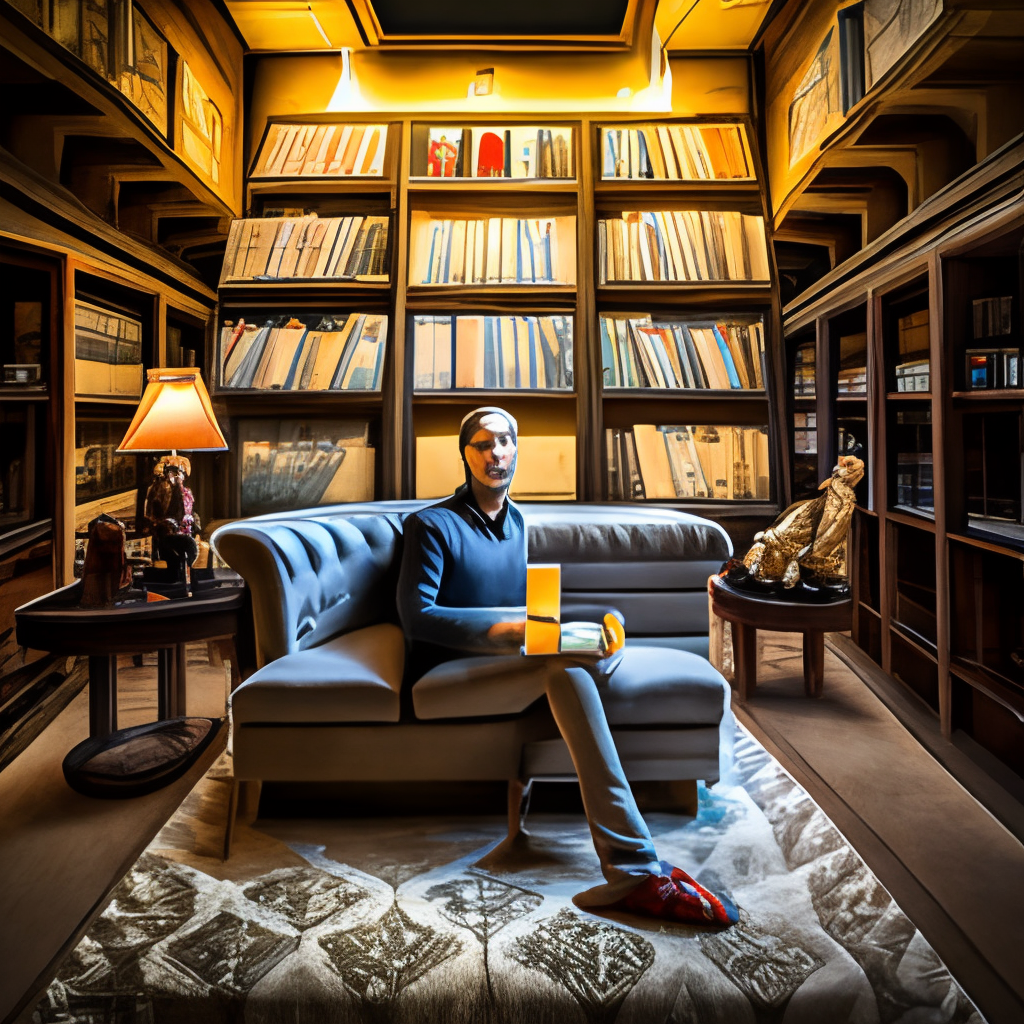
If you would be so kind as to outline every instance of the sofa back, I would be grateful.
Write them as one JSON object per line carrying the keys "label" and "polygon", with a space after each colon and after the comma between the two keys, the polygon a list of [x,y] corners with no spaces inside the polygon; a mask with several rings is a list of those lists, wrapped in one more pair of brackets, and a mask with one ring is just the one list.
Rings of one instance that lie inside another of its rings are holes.
{"label": "sofa back", "polygon": [[[218,554],[246,580],[252,594],[258,665],[326,641],[334,635],[377,622],[398,621],[395,601],[404,517],[431,503],[426,501],[381,501],[291,511],[238,521],[219,528],[210,540]],[[530,561],[562,564],[563,619],[582,617],[590,607],[616,607],[626,615],[627,637],[705,652],[708,629],[706,580],[733,552],[725,529],[706,519],[668,509],[595,504],[529,503],[520,505],[526,522]]]}

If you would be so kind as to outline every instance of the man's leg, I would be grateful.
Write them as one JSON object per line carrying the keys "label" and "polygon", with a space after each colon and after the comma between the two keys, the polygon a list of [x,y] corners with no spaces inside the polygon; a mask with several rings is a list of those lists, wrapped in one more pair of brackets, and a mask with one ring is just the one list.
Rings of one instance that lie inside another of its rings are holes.
{"label": "man's leg", "polygon": [[647,875],[660,873],[660,867],[652,838],[635,802],[616,750],[596,682],[586,668],[555,663],[550,666],[546,689],[551,710],[574,763],[594,844],[607,882],[579,895],[574,902],[581,906],[593,906],[610,903],[629,892]]}
{"label": "man's leg", "polygon": [[630,658],[631,665],[616,678],[626,659],[621,656],[591,667],[551,663],[547,684],[548,702],[574,763],[593,840],[607,882],[575,896],[574,903],[581,908],[616,910],[675,922],[725,926],[738,920],[738,909],[727,899],[713,894],[680,869],[658,859],[650,833],[638,809],[615,748],[601,696],[601,688],[616,691],[616,697],[629,699],[636,672],[643,669],[642,659]]}

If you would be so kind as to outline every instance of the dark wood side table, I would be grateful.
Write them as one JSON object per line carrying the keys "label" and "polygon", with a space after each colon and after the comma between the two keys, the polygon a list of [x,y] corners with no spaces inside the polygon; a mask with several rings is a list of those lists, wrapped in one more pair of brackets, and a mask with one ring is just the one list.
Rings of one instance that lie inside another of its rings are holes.
{"label": "dark wood side table", "polygon": [[[89,736],[65,758],[65,772],[98,750],[97,742],[110,738],[117,743],[117,655],[158,651],[158,721],[169,721],[185,715],[186,685],[185,645],[194,641],[234,641],[246,599],[244,580],[230,569],[211,570],[207,578],[193,580],[191,596],[170,596],[167,600],[147,601],[144,595],[106,608],[80,607],[81,583],[68,585],[18,608],[15,613],[18,642],[24,646],[60,655],[88,656],[89,668]],[[232,657],[232,673],[237,679],[237,657]],[[152,584],[149,588],[157,593],[161,588]],[[135,734],[139,727],[122,732]]]}
{"label": "dark wood side table", "polygon": [[732,623],[734,676],[740,700],[745,701],[752,695],[756,686],[757,629],[803,634],[803,668],[806,696],[820,697],[822,691],[824,656],[824,632],[850,630],[852,621],[852,599],[822,604],[813,604],[757,595],[731,588],[720,576],[710,576],[708,584],[711,613]]}

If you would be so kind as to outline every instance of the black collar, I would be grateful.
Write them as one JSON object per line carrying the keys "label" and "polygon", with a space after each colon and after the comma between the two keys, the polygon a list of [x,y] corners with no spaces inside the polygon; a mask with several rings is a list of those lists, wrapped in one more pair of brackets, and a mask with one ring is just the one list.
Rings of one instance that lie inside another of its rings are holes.
{"label": "black collar", "polygon": [[493,519],[480,509],[471,486],[467,484],[464,489],[463,501],[478,522],[491,533],[500,539],[505,538],[505,522],[507,518],[509,507],[508,495],[506,490],[505,499],[497,516]]}

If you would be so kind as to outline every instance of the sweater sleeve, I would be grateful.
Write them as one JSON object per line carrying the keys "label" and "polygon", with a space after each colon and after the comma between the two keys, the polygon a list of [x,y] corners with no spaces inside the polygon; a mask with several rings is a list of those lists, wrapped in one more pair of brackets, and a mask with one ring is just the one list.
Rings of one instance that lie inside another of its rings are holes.
{"label": "sweater sleeve", "polygon": [[[453,557],[446,541],[437,529],[424,523],[415,515],[406,520],[404,548],[397,594],[398,612],[405,635],[413,641],[437,645],[474,654],[501,654],[519,650],[486,635],[493,625],[503,622],[521,622],[525,620],[525,607],[446,607],[437,602],[446,563]],[[471,567],[458,567],[466,572]]]}

